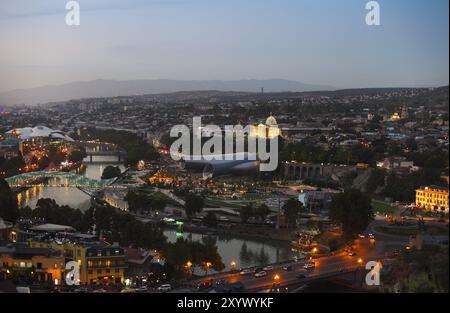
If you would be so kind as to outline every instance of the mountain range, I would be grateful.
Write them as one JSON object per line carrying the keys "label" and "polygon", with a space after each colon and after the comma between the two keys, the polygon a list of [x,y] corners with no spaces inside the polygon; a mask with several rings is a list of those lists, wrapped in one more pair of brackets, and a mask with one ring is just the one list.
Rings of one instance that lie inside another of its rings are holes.
{"label": "mountain range", "polygon": [[75,82],[59,85],[53,85],[24,89],[19,89],[0,93],[0,105],[7,105],[24,104],[29,105],[42,104],[50,102],[65,101],[73,99],[105,97],[126,96],[148,94],[155,94],[168,93],[182,91],[202,91],[209,90],[224,91],[247,92],[261,92],[261,88],[264,88],[264,92],[298,92],[311,91],[334,90],[334,87],[308,84],[295,81],[281,79],[259,80],[254,79],[246,80],[170,80],[166,79],[144,80],[106,80],[101,79],[97,80],[81,82]]}

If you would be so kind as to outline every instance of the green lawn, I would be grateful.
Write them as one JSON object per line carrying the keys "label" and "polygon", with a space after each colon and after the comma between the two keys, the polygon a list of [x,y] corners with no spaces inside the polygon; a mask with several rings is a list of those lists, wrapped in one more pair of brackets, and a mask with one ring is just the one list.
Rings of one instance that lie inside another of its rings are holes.
{"label": "green lawn", "polygon": [[242,203],[238,202],[227,202],[222,200],[214,199],[209,199],[209,198],[205,200],[205,204],[210,206],[217,207],[227,207],[231,208],[240,209],[243,205]]}
{"label": "green lawn", "polygon": [[396,209],[397,208],[388,203],[378,200],[373,199],[372,202],[372,204],[373,212],[376,213],[378,212],[383,215],[390,214],[394,213]]}
{"label": "green lawn", "polygon": [[[405,227],[391,227],[381,226],[377,226],[373,229],[378,232],[387,234],[391,235],[404,236],[410,236],[419,234],[419,229],[417,228]],[[447,235],[449,234],[449,230],[447,228],[435,226],[426,226],[426,234],[431,235]]]}

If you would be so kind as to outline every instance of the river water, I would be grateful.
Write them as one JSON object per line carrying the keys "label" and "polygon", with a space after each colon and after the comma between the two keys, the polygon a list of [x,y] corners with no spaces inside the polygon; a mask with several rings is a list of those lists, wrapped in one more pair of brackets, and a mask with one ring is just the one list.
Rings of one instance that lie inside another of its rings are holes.
{"label": "river water", "polygon": [[213,240],[218,247],[218,251],[227,269],[231,269],[231,262],[236,262],[236,268],[243,268],[271,264],[285,261],[293,259],[295,255],[300,256],[299,254],[296,254],[291,250],[290,243],[284,242],[265,240],[246,239],[227,236],[214,236],[191,233],[180,233],[175,230],[167,230],[163,232],[170,242],[175,242],[180,237],[197,241]]}
{"label": "river water", "polygon": [[[239,238],[216,236],[213,237],[196,234],[185,233],[181,234],[173,230],[167,230],[163,232],[170,242],[174,242],[178,237],[191,238],[195,241],[202,241],[206,237],[215,241],[219,252],[227,269],[230,269],[230,263],[235,262],[237,268],[242,268],[291,260],[294,256],[289,243],[272,242],[264,240],[251,240]],[[65,205],[85,211],[90,207],[90,200],[89,196],[77,188],[71,187],[59,187],[37,186],[22,192],[18,197],[21,208],[27,205],[34,209],[39,198],[48,198],[53,199],[60,205]],[[85,168],[82,174],[89,178],[93,179],[100,180],[104,168],[109,165],[117,166],[116,157],[106,157],[102,156],[93,158],[94,163],[89,163],[89,159],[84,160]],[[121,169],[124,170],[124,166],[120,165]]]}
{"label": "river water", "polygon": [[[37,186],[23,192],[18,195],[18,199],[20,207],[29,206],[34,209],[39,198],[48,198],[53,199],[60,205],[66,205],[84,211],[90,208],[90,197],[79,189],[74,187],[59,187]],[[124,166],[116,163],[117,157],[111,156],[93,156],[93,163],[89,163],[89,158],[86,158],[84,163],[85,167],[84,171],[81,174],[91,179],[100,180],[105,167],[109,165],[119,166],[123,172],[125,168]],[[52,185],[51,181],[48,185]]]}

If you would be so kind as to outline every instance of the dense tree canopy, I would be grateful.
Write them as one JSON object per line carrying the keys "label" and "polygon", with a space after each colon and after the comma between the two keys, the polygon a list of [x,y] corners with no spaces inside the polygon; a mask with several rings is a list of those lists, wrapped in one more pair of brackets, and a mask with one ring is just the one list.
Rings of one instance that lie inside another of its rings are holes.
{"label": "dense tree canopy", "polygon": [[7,221],[11,222],[15,222],[19,217],[19,213],[17,199],[15,195],[11,190],[7,182],[2,178],[0,178],[0,217]]}
{"label": "dense tree canopy", "polygon": [[162,194],[158,192],[142,192],[130,190],[127,194],[124,199],[128,202],[129,209],[131,212],[150,211],[163,211],[167,205],[167,201],[166,197]]}
{"label": "dense tree canopy", "polygon": [[342,193],[337,194],[333,196],[331,205],[330,206],[330,218],[335,222],[342,224],[344,236],[349,239],[364,231],[366,229],[373,217],[371,202],[371,198],[366,194],[354,189],[349,189]]}
{"label": "dense tree canopy", "polygon": [[186,265],[190,262],[192,267],[202,268],[206,272],[211,269],[219,272],[225,268],[220,255],[217,250],[217,246],[212,242],[207,241],[203,242],[191,241],[180,238],[174,243],[168,243],[163,250],[163,257],[165,258],[166,262],[172,265],[180,275],[187,274],[188,269]]}
{"label": "dense tree canopy", "polygon": [[110,165],[104,168],[101,178],[102,179],[110,179],[115,178],[121,175],[121,169],[117,166],[112,166]]}
{"label": "dense tree canopy", "polygon": [[204,199],[200,196],[193,193],[190,193],[186,196],[185,201],[185,210],[188,217],[191,217],[198,213],[199,213],[203,210],[204,206]]}
{"label": "dense tree canopy", "polygon": [[306,212],[306,210],[302,203],[296,199],[291,198],[286,201],[282,208],[285,219],[286,222],[289,227],[295,227],[297,226],[297,222],[300,216],[300,214]]}

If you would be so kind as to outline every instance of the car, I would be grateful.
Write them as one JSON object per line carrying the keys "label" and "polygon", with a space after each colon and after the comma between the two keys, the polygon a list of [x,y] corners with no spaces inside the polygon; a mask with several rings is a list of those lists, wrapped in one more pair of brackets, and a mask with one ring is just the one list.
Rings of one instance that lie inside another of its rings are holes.
{"label": "car", "polygon": [[282,270],[287,271],[292,271],[293,269],[294,268],[290,265],[288,266],[284,266],[283,265]]}
{"label": "car", "polygon": [[348,251],[348,256],[356,256],[356,252],[354,251],[350,251],[349,253]]}
{"label": "car", "polygon": [[89,290],[85,287],[79,287],[81,288],[77,288],[73,291],[76,293],[87,293],[88,291]]}
{"label": "car", "polygon": [[97,289],[92,292],[94,293],[107,293],[107,290],[103,289]]}
{"label": "car", "polygon": [[220,286],[221,285],[225,285],[227,283],[226,280],[222,279],[221,280],[217,280],[215,283],[215,285]]}
{"label": "car", "polygon": [[122,293],[135,293],[136,291],[136,289],[127,287],[127,288],[122,289],[121,292]]}
{"label": "car", "polygon": [[367,237],[363,234],[359,234],[358,236],[360,239],[364,239]]}
{"label": "car", "polygon": [[262,267],[258,267],[254,269],[254,273],[256,273],[260,272],[264,270]]}
{"label": "car", "polygon": [[136,292],[140,292],[143,293],[148,292],[148,288],[146,286],[142,286],[138,288],[137,287]]}
{"label": "car", "polygon": [[255,273],[254,277],[257,278],[259,278],[267,276],[267,272],[263,271],[262,271]]}
{"label": "car", "polygon": [[156,289],[159,291],[162,292],[167,292],[172,290],[172,288],[170,284],[164,284],[160,286]]}
{"label": "car", "polygon": [[269,265],[270,266],[266,266],[262,269],[265,271],[271,271],[275,268],[274,267]]}
{"label": "car", "polygon": [[370,239],[375,239],[375,236],[371,233],[368,235]]}
{"label": "car", "polygon": [[239,274],[242,276],[249,275],[253,273],[253,271],[249,269],[243,269]]}
{"label": "car", "polygon": [[197,289],[200,290],[202,290],[210,288],[212,285],[210,281],[202,281],[204,282],[200,282],[197,286]]}
{"label": "car", "polygon": [[303,267],[304,267],[304,269],[310,270],[315,268],[315,263],[313,262],[308,262],[306,263],[305,263]]}

